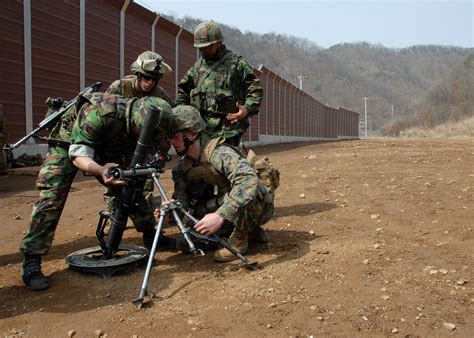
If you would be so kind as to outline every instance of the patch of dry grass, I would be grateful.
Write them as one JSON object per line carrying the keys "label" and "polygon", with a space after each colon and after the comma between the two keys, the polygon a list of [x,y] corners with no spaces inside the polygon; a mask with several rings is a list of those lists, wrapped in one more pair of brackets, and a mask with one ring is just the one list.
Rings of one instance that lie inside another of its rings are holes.
{"label": "patch of dry grass", "polygon": [[456,122],[450,122],[439,125],[431,129],[427,129],[423,128],[415,127],[404,130],[399,133],[401,137],[433,138],[458,137],[474,137],[474,117],[469,117],[469,118]]}

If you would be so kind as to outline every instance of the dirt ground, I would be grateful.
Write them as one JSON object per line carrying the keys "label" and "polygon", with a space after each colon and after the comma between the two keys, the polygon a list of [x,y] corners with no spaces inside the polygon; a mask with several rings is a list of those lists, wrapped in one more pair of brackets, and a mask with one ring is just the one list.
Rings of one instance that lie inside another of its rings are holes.
{"label": "dirt ground", "polygon": [[[283,337],[330,336],[389,336],[412,337],[449,336],[472,337],[474,326],[473,258],[474,254],[473,228],[474,224],[474,139],[371,139],[327,143],[307,143],[274,145],[255,148],[257,153],[268,155],[281,172],[281,185],[277,191],[276,215],[265,227],[271,237],[271,243],[266,245],[252,243],[248,255],[250,260],[259,262],[260,270],[252,272],[238,268],[238,263],[222,264],[213,262],[211,254],[201,257],[161,251],[155,256],[157,263],[151,274],[149,289],[163,298],[138,311],[130,302],[138,296],[144,273],[144,267],[106,279],[69,270],[64,258],[71,252],[98,244],[94,234],[99,212],[103,207],[102,189],[93,179],[80,177],[73,187],[57,232],[53,248],[44,260],[43,270],[51,279],[51,288],[41,292],[26,291],[18,274],[22,258],[17,250],[36,196],[32,176],[0,176],[0,233],[0,335],[17,337],[74,337],[217,336],[274,336]],[[127,230],[123,242],[140,244],[141,239],[134,230]],[[161,176],[163,184],[171,192],[170,171]],[[172,236],[176,229],[170,228],[164,231]]]}

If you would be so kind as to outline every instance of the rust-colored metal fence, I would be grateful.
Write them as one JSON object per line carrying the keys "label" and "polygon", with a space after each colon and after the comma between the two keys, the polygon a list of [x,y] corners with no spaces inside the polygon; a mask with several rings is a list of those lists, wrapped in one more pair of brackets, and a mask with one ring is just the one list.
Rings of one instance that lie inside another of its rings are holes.
{"label": "rust-colored metal fence", "polygon": [[[42,119],[46,110],[44,102],[47,96],[73,97],[84,87],[98,81],[104,82],[104,90],[113,81],[129,73],[129,66],[141,51],[152,50],[157,51],[174,70],[159,82],[173,99],[176,94],[177,83],[199,55],[193,45],[193,34],[130,0],[80,0],[74,1],[52,0],[5,0],[0,2],[0,103],[4,106],[5,128],[9,142],[14,142],[34,128]],[[265,96],[259,114],[251,119],[251,126],[245,136],[246,141],[253,143],[287,142],[318,139],[353,138],[358,137],[358,113],[342,108],[327,107],[266,67],[261,67],[261,80]]]}

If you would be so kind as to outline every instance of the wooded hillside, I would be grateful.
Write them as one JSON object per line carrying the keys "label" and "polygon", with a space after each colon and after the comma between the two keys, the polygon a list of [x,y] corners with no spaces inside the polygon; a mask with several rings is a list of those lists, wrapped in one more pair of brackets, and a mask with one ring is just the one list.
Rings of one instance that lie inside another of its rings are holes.
{"label": "wooded hillside", "polygon": [[[399,131],[410,126],[432,126],[451,120],[457,120],[474,115],[474,48],[466,48],[430,45],[396,49],[370,44],[364,42],[339,44],[326,49],[309,40],[292,36],[275,34],[259,34],[251,32],[242,32],[237,28],[221,25],[225,39],[224,43],[233,51],[242,55],[255,66],[262,64],[299,86],[297,75],[307,75],[303,82],[303,89],[323,103],[334,107],[341,106],[361,113],[361,120],[363,120],[364,104],[362,97],[369,97],[368,104],[369,130],[387,135],[398,135]],[[169,19],[181,25],[192,32],[200,20],[189,17],[178,19],[169,16]]]}

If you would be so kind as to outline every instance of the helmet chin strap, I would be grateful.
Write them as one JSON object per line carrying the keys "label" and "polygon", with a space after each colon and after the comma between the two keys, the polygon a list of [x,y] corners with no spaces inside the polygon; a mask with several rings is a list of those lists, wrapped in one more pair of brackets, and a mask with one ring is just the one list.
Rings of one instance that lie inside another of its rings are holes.
{"label": "helmet chin strap", "polygon": [[183,135],[184,148],[183,151],[176,153],[180,156],[182,156],[186,154],[189,148],[198,138],[200,134],[199,132],[196,137],[192,140],[191,140],[186,136]]}

